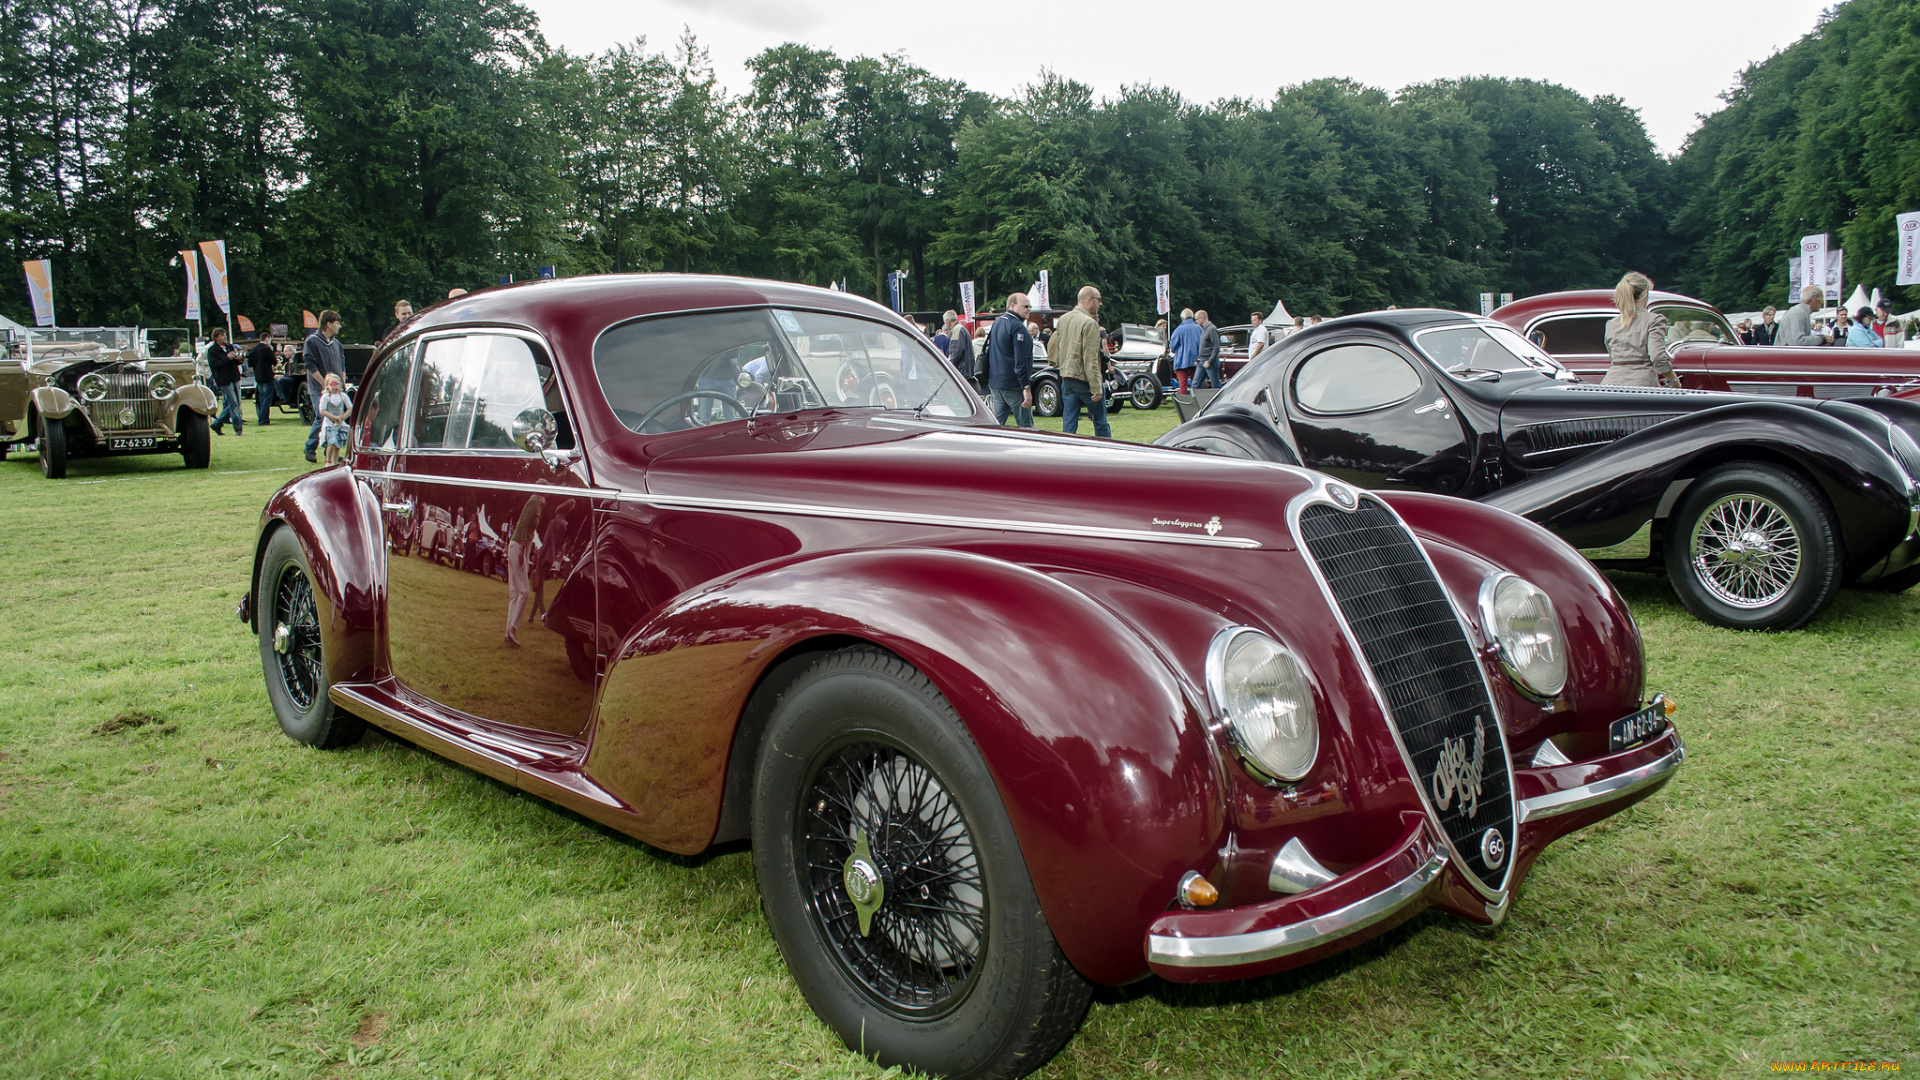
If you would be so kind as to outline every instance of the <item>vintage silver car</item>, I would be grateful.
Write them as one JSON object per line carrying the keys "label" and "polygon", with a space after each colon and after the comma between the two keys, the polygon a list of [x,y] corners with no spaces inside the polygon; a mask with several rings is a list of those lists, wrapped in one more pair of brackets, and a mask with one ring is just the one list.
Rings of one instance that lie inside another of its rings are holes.
{"label": "vintage silver car", "polygon": [[0,363],[0,457],[31,440],[36,442],[43,474],[51,480],[65,477],[69,457],[128,454],[180,453],[187,468],[205,468],[209,460],[209,416],[219,408],[216,394],[199,382],[190,338],[185,332],[133,327],[47,328],[7,332],[5,363]]}

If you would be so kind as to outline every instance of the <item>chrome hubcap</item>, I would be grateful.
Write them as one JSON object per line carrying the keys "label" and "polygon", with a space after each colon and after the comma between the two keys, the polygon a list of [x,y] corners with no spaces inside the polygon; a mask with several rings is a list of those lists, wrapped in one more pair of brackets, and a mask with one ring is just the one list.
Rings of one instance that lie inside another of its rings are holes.
{"label": "chrome hubcap", "polygon": [[1753,494],[1734,494],[1722,498],[1708,507],[1695,524],[1690,541],[1691,561],[1699,581],[1716,599],[1736,608],[1757,609],[1778,602],[1794,584],[1801,562],[1801,547],[1796,529],[1785,511],[1772,501]]}
{"label": "chrome hubcap", "polygon": [[289,651],[292,634],[291,627],[282,621],[276,625],[273,638],[273,647],[276,652],[285,656]]}

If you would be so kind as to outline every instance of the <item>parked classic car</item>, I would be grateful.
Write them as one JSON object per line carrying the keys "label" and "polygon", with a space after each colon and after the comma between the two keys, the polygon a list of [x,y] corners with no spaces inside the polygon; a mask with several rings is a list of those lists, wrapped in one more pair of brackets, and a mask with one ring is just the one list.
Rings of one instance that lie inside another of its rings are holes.
{"label": "parked classic car", "polygon": [[50,479],[64,478],[70,457],[179,452],[188,468],[206,468],[210,458],[208,418],[219,407],[210,389],[195,382],[196,364],[191,353],[174,355],[170,342],[156,351],[150,331],[137,327],[37,328],[8,343],[6,360],[0,363],[0,459],[12,446],[35,440],[43,475]]}
{"label": "parked classic car", "polygon": [[1330,320],[1271,347],[1197,416],[1159,439],[1160,444],[1317,468],[1370,489],[1427,491],[1473,499],[1529,517],[1580,549],[1606,549],[1610,565],[1665,569],[1682,602],[1702,620],[1741,629],[1792,629],[1819,615],[1844,582],[1905,590],[1920,578],[1920,405],[1877,397],[1854,402],[1586,384],[1504,323],[1446,311],[1405,309]]}
{"label": "parked classic car", "polygon": [[[1638,801],[1667,780],[1685,755],[1665,701],[1647,702],[1638,632],[1606,578],[1547,532],[1501,510],[1418,493],[1371,494],[1306,470],[1000,426],[914,328],[879,305],[839,292],[740,279],[661,275],[543,281],[487,290],[421,315],[381,348],[353,414],[348,462],[291,481],[265,505],[242,618],[257,632],[268,697],[286,734],[318,748],[346,745],[370,723],[673,853],[750,837],[767,919],[791,972],[816,1012],[850,1047],[877,1060],[959,1077],[1016,1077],[1042,1064],[1079,1024],[1093,984],[1245,978],[1308,963],[1384,932],[1429,906],[1495,924],[1546,844]],[[507,584],[387,550],[397,518],[444,522],[449,513],[499,524],[515,567]],[[839,376],[896,372],[897,405],[876,405]]]}
{"label": "parked classic car", "polygon": [[[1166,396],[1161,370],[1165,348],[1164,333],[1154,327],[1132,324],[1121,324],[1122,339],[1118,347],[1108,351],[1109,360],[1103,392],[1113,409],[1128,405],[1141,410],[1159,409]],[[1033,342],[1033,366],[1029,381],[1032,390],[1035,416],[1056,417],[1063,413],[1059,372],[1048,360],[1045,343],[1037,339]],[[982,314],[976,334],[976,388],[984,389],[986,370],[984,361],[987,336],[993,321],[990,315]]]}
{"label": "parked classic car", "polygon": [[[1684,387],[1771,396],[1853,400],[1920,390],[1920,351],[1837,347],[1753,346],[1742,344],[1726,318],[1713,305],[1679,294],[1655,291],[1649,306],[1669,320],[1668,345],[1671,362]],[[1610,364],[1603,337],[1606,321],[1617,315],[1610,290],[1583,290],[1531,296],[1497,309],[1493,317],[1539,342],[1544,350],[1586,381],[1599,383]]]}

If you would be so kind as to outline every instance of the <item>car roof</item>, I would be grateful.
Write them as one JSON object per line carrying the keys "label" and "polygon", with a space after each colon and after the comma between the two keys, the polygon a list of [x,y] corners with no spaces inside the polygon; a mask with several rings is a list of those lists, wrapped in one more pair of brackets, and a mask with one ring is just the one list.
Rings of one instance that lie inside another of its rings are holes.
{"label": "car roof", "polygon": [[781,306],[831,311],[892,320],[900,317],[881,305],[857,295],[819,287],[730,276],[662,273],[656,274],[601,275],[539,280],[490,287],[437,303],[416,313],[402,332],[407,333],[451,325],[488,324],[551,328],[557,323],[571,324],[593,335],[613,323],[656,314],[738,307]]}

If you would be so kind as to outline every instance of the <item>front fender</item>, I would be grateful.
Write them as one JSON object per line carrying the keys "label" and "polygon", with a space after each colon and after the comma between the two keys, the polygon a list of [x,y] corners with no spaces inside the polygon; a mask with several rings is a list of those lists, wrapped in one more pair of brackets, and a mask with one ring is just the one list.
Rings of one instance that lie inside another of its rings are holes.
{"label": "front fender", "polygon": [[[263,510],[252,563],[251,588],[257,586],[261,562],[270,536],[278,528],[292,529],[311,567],[329,679],[334,685],[376,679],[386,653],[381,615],[384,608],[384,544],[377,499],[365,485],[356,483],[347,468],[333,468],[310,473],[288,483],[271,497]],[[262,610],[262,598],[255,597],[251,612]]]}
{"label": "front fender", "polygon": [[67,392],[57,386],[43,385],[32,390],[29,395],[33,408],[39,415],[48,419],[62,419],[76,409],[76,402]]}
{"label": "front fender", "polygon": [[1724,462],[1746,460],[1786,464],[1806,474],[1819,486],[1835,510],[1849,566],[1867,566],[1878,560],[1904,536],[1909,516],[1902,471],[1890,456],[1870,438],[1835,417],[1797,406],[1767,402],[1745,402],[1686,415],[1629,436],[1565,466],[1490,495],[1482,502],[1536,521],[1576,548],[1600,548],[1623,542],[1666,509],[1660,503],[1671,485]]}
{"label": "front fender", "polygon": [[171,399],[173,411],[177,412],[178,408],[186,408],[204,415],[213,415],[219,409],[219,399],[209,387],[196,383],[189,383],[177,387]]}
{"label": "front fender", "polygon": [[918,548],[834,554],[765,568],[671,603],[627,639],[606,679],[585,769],[599,785],[636,810],[645,840],[678,852],[698,851],[715,836],[735,726],[760,677],[778,660],[813,639],[864,639],[911,662],[940,689],[965,723],[997,783],[1049,924],[1066,955],[1087,978],[1113,985],[1147,973],[1139,945],[1148,924],[1166,909],[1181,874],[1217,847],[1225,824],[1217,771],[1204,727],[1165,659],[1107,608],[1035,570],[979,555]]}

